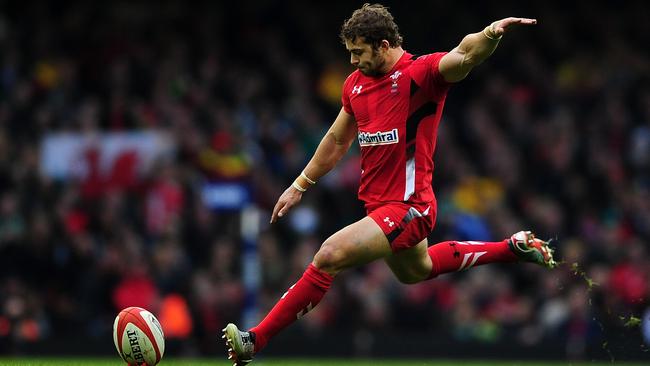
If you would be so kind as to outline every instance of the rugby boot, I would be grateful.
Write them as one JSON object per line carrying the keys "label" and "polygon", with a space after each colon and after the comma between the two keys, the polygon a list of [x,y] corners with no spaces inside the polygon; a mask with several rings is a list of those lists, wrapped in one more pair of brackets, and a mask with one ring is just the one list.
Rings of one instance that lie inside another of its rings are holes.
{"label": "rugby boot", "polygon": [[240,331],[235,324],[229,323],[223,330],[223,334],[222,339],[224,339],[228,348],[228,359],[233,361],[233,366],[244,366],[248,364],[253,360],[255,344],[255,334],[248,331]]}
{"label": "rugby boot", "polygon": [[553,256],[554,251],[549,245],[552,240],[544,241],[535,237],[535,235],[530,231],[521,231],[512,235],[508,242],[510,250],[518,256],[520,260],[534,263],[549,268],[553,268],[558,265]]}

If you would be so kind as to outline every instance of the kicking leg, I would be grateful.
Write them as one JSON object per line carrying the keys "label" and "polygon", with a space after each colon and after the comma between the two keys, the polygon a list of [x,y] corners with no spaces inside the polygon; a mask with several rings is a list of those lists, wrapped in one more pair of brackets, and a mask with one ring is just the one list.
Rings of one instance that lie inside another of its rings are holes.
{"label": "kicking leg", "polygon": [[226,342],[230,348],[230,357],[239,365],[244,365],[251,361],[254,354],[260,351],[274,335],[304,315],[318,304],[330,287],[335,275],[344,269],[368,263],[391,254],[390,244],[383,232],[373,219],[367,217],[346,227],[334,234],[325,241],[300,279],[292,286],[286,292],[259,325],[246,332],[239,331],[234,324],[230,324],[224,329]]}
{"label": "kicking leg", "polygon": [[529,231],[520,231],[508,239],[498,242],[466,241],[452,241],[444,242],[431,246],[427,251],[433,262],[433,269],[430,276],[432,278],[443,273],[466,270],[475,266],[490,263],[504,263],[522,261],[534,263],[549,268],[553,268],[557,265],[553,257],[553,251],[549,246],[549,242],[538,239]]}
{"label": "kicking leg", "polygon": [[548,242],[538,239],[530,231],[522,231],[513,235],[508,239],[498,242],[466,241],[448,241],[435,244],[427,249],[426,239],[413,247],[396,253],[384,259],[392,271],[401,282],[411,284],[435,277],[440,274],[465,270],[478,265],[493,263],[504,263],[520,261],[532,262],[550,268],[556,267],[556,263],[553,258],[553,250],[548,246]]}
{"label": "kicking leg", "polygon": [[507,240],[500,242],[487,242],[471,241],[467,242],[455,241],[448,241],[435,244],[427,249],[426,239],[414,247],[400,251],[384,259],[400,282],[407,284],[412,284],[433,278],[440,274],[465,270],[477,265],[498,262],[513,262],[519,259],[509,247]]}
{"label": "kicking leg", "polygon": [[515,262],[518,258],[510,248],[507,239],[501,242],[453,241],[436,244],[427,249],[427,241],[426,237],[433,227],[433,212],[430,205],[410,206],[412,205],[396,206],[383,207],[371,213],[376,222],[381,225],[384,233],[390,242],[393,254],[386,257],[385,261],[399,280],[404,283],[412,284],[435,277],[439,274],[467,269],[477,265],[495,262]]}
{"label": "kicking leg", "polygon": [[428,254],[432,261],[433,265],[429,278],[433,278],[440,274],[465,270],[469,269],[475,266],[490,263],[501,263],[514,262],[519,259],[510,248],[507,239],[499,242],[467,241],[448,241],[435,244],[428,248]]}

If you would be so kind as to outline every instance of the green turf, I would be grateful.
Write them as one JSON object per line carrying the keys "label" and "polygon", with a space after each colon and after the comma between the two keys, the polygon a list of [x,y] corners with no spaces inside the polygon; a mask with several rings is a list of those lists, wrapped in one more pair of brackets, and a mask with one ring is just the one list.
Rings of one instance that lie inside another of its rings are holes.
{"label": "green turf", "polygon": [[[569,366],[609,366],[613,363],[580,363],[558,362],[521,362],[505,361],[501,362],[449,361],[407,360],[360,360],[338,359],[261,359],[254,362],[250,366],[300,366],[304,365],[315,366],[432,366],[454,366],[458,365],[467,366],[558,366],[562,365]],[[26,358],[0,358],[0,366],[78,366],[82,365],[97,366],[125,365],[116,358],[114,359],[100,359]],[[169,358],[162,361],[159,366],[229,366],[232,364],[224,360],[212,360],[204,359],[198,360]],[[639,366],[643,364],[627,363],[616,363],[616,365]]]}

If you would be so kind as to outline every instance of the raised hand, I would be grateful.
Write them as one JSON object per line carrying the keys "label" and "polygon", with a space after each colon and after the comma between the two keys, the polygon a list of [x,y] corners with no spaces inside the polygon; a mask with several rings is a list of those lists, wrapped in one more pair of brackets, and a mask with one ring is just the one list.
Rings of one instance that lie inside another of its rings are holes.
{"label": "raised hand", "polygon": [[528,18],[508,17],[491,23],[486,30],[490,37],[488,38],[500,38],[506,31],[510,27],[514,25],[533,25],[537,24],[537,20]]}

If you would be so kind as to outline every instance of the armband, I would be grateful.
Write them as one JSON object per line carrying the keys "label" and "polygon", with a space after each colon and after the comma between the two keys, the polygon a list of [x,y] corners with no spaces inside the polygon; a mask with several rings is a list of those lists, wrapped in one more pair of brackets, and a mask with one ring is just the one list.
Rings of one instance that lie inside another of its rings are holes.
{"label": "armband", "polygon": [[315,183],[317,182],[311,179],[306,175],[304,171],[302,171],[300,175],[302,177],[311,185],[317,184]]}
{"label": "armband", "polygon": [[487,26],[483,29],[483,33],[485,37],[491,40],[495,41],[499,41],[503,36],[503,34],[497,37],[494,36],[494,32],[493,25],[495,23],[493,23],[488,26]]}
{"label": "armband", "polygon": [[304,188],[297,183],[297,181],[294,181],[292,184],[293,187],[297,190],[301,192],[306,192],[306,190],[308,189]]}

